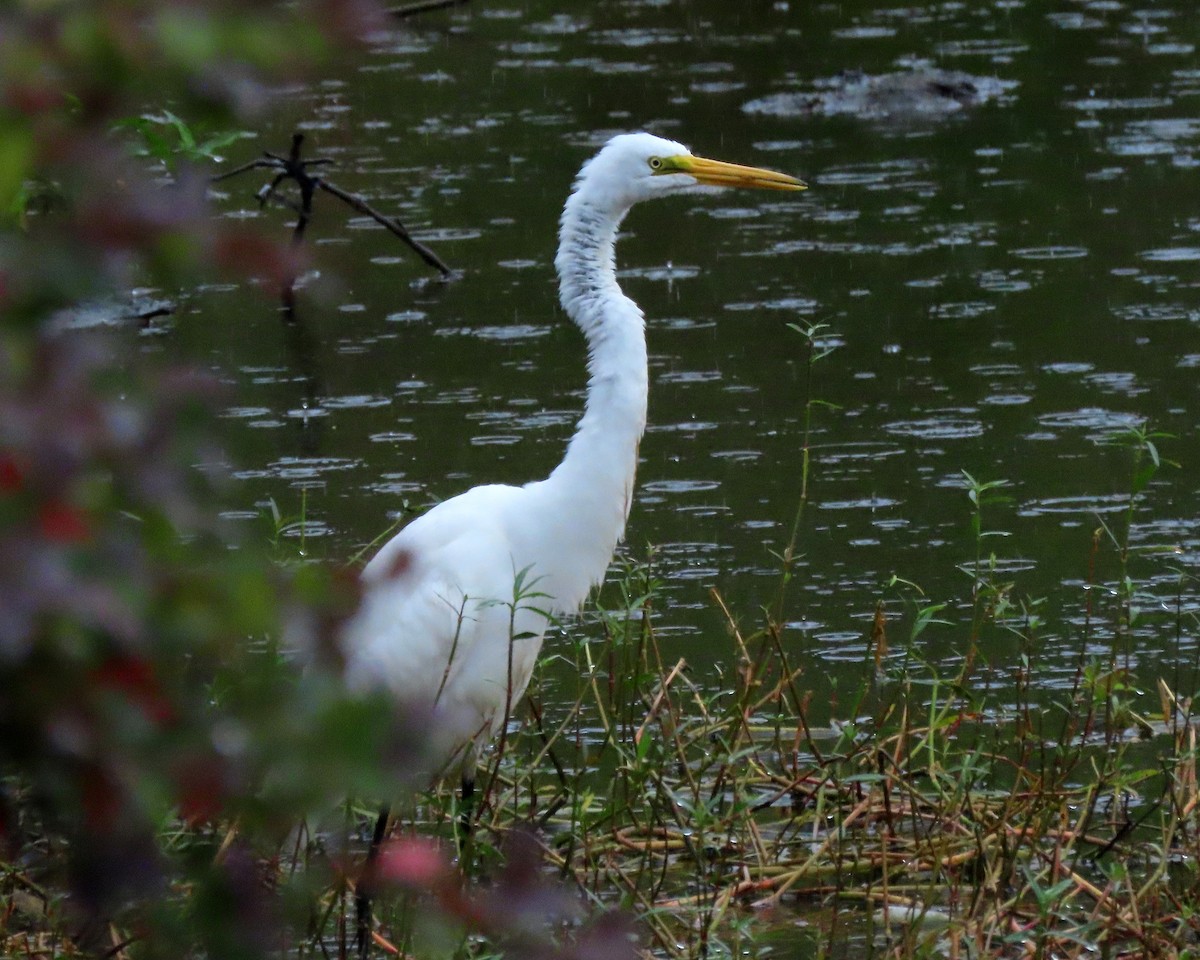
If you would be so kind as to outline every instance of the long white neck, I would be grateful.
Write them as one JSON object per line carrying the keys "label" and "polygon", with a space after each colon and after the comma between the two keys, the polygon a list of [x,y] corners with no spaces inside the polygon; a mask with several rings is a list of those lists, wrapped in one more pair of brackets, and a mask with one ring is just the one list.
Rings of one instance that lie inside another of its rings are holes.
{"label": "long white neck", "polygon": [[643,315],[637,304],[623,294],[616,280],[614,246],[623,211],[616,215],[588,203],[586,189],[579,189],[568,199],[562,219],[556,265],[559,276],[560,299],[568,315],[583,333],[587,342],[589,379],[585,411],[564,459],[552,476],[570,476],[574,484],[582,484],[588,476],[623,507],[622,524],[629,505],[640,440],[645,428],[647,408],[647,357]]}
{"label": "long white neck", "polygon": [[568,563],[551,574],[553,591],[563,610],[579,605],[592,585],[601,581],[623,532],[632,499],[639,444],[645,428],[648,385],[647,362],[643,315],[635,303],[622,293],[616,281],[614,255],[617,230],[626,211],[591,199],[584,181],[568,199],[562,218],[556,266],[560,284],[560,298],[568,315],[584,334],[587,344],[589,378],[585,411],[561,463],[546,480],[534,485],[541,492],[549,526],[575,546]]}

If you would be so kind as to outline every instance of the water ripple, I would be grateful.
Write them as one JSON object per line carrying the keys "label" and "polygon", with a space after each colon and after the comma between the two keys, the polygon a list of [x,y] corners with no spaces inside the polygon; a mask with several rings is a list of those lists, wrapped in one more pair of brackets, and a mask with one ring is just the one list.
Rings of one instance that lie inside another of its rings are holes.
{"label": "water ripple", "polygon": [[392,402],[391,398],[371,395],[347,395],[347,396],[323,398],[320,402],[322,408],[332,410],[373,408],[387,406]]}
{"label": "water ripple", "polygon": [[846,461],[861,461],[874,462],[887,457],[903,456],[905,450],[892,444],[876,441],[857,442],[817,447],[819,457],[822,464],[834,464]]}
{"label": "water ripple", "polygon": [[1130,321],[1195,321],[1200,315],[1200,311],[1177,303],[1168,303],[1164,304],[1135,304],[1112,309],[1112,314],[1119,319]]}
{"label": "water ripple", "polygon": [[699,371],[695,370],[681,370],[662,373],[656,378],[656,382],[666,384],[680,384],[709,383],[719,381],[724,378],[720,370]]}
{"label": "water ripple", "polygon": [[818,502],[816,505],[818,509],[827,510],[856,510],[861,509],[874,510],[886,507],[899,506],[902,501],[890,498],[875,496],[846,500]]}
{"label": "water ripple", "polygon": [[1148,250],[1139,254],[1143,259],[1164,262],[1187,262],[1200,260],[1200,247],[1169,247]]}
{"label": "water ripple", "polygon": [[811,314],[819,307],[819,303],[815,300],[799,297],[791,297],[773,300],[726,303],[724,309],[731,312],[743,312],[755,310],[781,310],[801,314]]}
{"label": "water ripple", "polygon": [[1078,429],[1087,430],[1091,439],[1106,439],[1115,434],[1139,427],[1145,422],[1145,418],[1137,414],[1121,411],[1114,411],[1103,408],[1083,408],[1076,410],[1064,411],[1046,414],[1038,417],[1038,424],[1051,429]]}
{"label": "water ripple", "polygon": [[289,480],[304,480],[317,478],[327,473],[344,471],[361,467],[363,462],[356,458],[322,457],[286,457],[272,463],[261,469],[240,471],[233,475],[238,479],[250,479],[273,478]]}
{"label": "water ripple", "polygon": [[617,273],[619,278],[642,278],[655,281],[663,281],[672,282],[676,280],[693,278],[701,274],[701,268],[694,265],[680,265],[668,263],[660,266],[637,267],[620,269]]}
{"label": "water ripple", "polygon": [[1084,379],[1088,384],[1097,387],[1101,392],[1131,396],[1135,396],[1146,393],[1150,388],[1138,385],[1136,375],[1131,372],[1099,372],[1086,375]]}
{"label": "water ripple", "polygon": [[1035,260],[1051,260],[1074,259],[1088,256],[1089,249],[1082,247],[1059,245],[1023,248],[1014,249],[1009,251],[1011,255],[1022,259]]}
{"label": "water ripple", "polygon": [[1040,369],[1047,373],[1066,374],[1078,374],[1087,373],[1094,369],[1094,364],[1086,362],[1079,362],[1062,361],[1044,364]]}
{"label": "water ripple", "polygon": [[937,249],[937,244],[932,242],[918,243],[900,241],[884,244],[875,244],[859,242],[847,242],[808,240],[777,241],[770,249],[770,253],[782,255],[803,252],[813,252],[858,255],[911,256]]}
{"label": "water ripple", "polygon": [[1024,517],[1031,517],[1054,514],[1079,514],[1089,516],[1099,514],[1119,512],[1128,508],[1128,497],[1121,494],[1085,495],[1037,498],[1022,503],[1017,509],[1017,515]]}
{"label": "water ripple", "polygon": [[1095,96],[1077,100],[1068,101],[1063,105],[1067,108],[1090,112],[1121,110],[1142,111],[1168,106],[1173,102],[1168,97],[1100,98]]}
{"label": "water ripple", "polygon": [[897,421],[883,425],[884,429],[891,434],[915,437],[919,439],[963,439],[981,436],[984,431],[984,425],[980,420],[951,417],[932,417],[925,419]]}
{"label": "water ripple", "polygon": [[517,324],[489,325],[477,327],[445,327],[437,329],[433,335],[438,337],[465,336],[494,341],[518,341],[539,338],[545,336],[550,332],[550,327],[543,325]]}
{"label": "water ripple", "polygon": [[935,305],[929,311],[931,316],[940,319],[969,319],[995,311],[997,305],[982,301],[968,301],[970,302],[947,303]]}
{"label": "water ripple", "polygon": [[698,492],[703,492],[717,489],[720,485],[719,481],[711,480],[660,480],[648,482],[642,485],[642,490],[648,493],[675,495]]}

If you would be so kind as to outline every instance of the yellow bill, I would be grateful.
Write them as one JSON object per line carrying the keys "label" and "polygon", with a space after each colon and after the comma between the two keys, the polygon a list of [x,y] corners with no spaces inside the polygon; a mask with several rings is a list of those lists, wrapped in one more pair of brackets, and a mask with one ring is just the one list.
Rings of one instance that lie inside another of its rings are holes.
{"label": "yellow bill", "polygon": [[701,184],[723,187],[734,187],[791,191],[807,189],[807,184],[792,176],[775,171],[688,155],[664,158],[660,173],[684,173],[693,177]]}

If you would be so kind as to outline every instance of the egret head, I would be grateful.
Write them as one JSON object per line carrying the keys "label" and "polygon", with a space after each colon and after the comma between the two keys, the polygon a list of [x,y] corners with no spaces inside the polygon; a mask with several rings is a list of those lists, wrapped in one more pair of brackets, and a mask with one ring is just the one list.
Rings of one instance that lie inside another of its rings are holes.
{"label": "egret head", "polygon": [[752,188],[795,191],[807,188],[802,181],[782,173],[698,157],[682,144],[646,133],[634,133],[615,136],[582,168],[576,187],[576,191],[585,191],[594,202],[622,210],[644,200],[688,191],[699,186]]}

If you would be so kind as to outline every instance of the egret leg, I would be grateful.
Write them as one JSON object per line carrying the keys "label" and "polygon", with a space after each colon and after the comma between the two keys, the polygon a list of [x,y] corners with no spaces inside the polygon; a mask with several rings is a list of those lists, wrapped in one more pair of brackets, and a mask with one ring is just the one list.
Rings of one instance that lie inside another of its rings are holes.
{"label": "egret leg", "polygon": [[475,784],[474,773],[463,773],[461,781],[461,805],[459,825],[460,835],[463,843],[472,834],[475,803]]}
{"label": "egret leg", "polygon": [[362,873],[356,887],[355,903],[356,913],[356,938],[359,956],[363,960],[368,956],[371,942],[372,922],[372,902],[375,879],[375,867],[381,847],[387,835],[390,816],[390,806],[384,803],[378,816]]}

